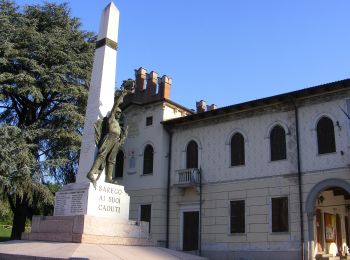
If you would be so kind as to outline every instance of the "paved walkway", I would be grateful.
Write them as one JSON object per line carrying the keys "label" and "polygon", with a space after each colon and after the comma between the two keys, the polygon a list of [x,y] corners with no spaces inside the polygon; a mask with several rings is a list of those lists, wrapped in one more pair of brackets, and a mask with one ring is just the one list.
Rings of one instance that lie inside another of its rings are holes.
{"label": "paved walkway", "polygon": [[0,260],[7,259],[19,259],[24,260],[28,259],[32,260],[55,259],[96,260],[122,259],[125,260],[155,260],[172,259],[195,260],[203,260],[204,258],[186,253],[158,247],[132,246],[110,245],[103,245],[79,243],[40,242],[38,241],[23,241],[17,240],[0,243]]}

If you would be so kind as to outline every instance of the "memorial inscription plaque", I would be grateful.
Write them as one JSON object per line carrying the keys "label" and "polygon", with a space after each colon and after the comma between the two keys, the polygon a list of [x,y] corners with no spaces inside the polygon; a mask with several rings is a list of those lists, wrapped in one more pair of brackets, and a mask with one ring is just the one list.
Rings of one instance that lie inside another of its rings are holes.
{"label": "memorial inscription plaque", "polygon": [[127,220],[129,216],[129,206],[130,198],[121,185],[111,184],[101,181],[96,184],[96,190],[88,184],[76,188],[77,184],[72,184],[68,185],[63,189],[56,193],[55,201],[54,214],[56,216],[90,215],[108,218],[121,219]]}
{"label": "memorial inscription plaque", "polygon": [[86,206],[82,199],[87,196],[87,191],[83,190],[75,190],[73,191],[61,192],[57,192],[55,199],[54,215],[56,216],[75,215],[81,215],[85,214],[86,210],[85,206]]}

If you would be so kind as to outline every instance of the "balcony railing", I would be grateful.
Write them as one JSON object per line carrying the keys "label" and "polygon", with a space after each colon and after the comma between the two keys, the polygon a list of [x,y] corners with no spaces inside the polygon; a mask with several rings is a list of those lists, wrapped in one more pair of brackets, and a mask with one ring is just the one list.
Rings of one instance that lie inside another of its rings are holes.
{"label": "balcony railing", "polygon": [[183,187],[187,187],[198,186],[200,181],[200,172],[198,168],[190,168],[188,169],[177,170],[176,173],[176,179],[174,185]]}

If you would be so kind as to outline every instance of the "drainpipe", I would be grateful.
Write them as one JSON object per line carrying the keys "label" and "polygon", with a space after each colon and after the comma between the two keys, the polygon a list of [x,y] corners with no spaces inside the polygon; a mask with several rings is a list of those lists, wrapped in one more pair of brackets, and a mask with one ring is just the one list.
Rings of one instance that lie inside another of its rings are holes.
{"label": "drainpipe", "polygon": [[302,178],[301,171],[300,152],[300,148],[299,131],[299,127],[298,108],[292,98],[292,102],[294,107],[295,120],[296,126],[296,131],[297,151],[297,162],[298,174],[299,194],[299,202],[300,220],[301,238],[300,236],[301,242],[301,259],[303,260],[305,259],[304,250],[304,230],[303,211],[303,207],[302,186]]}
{"label": "drainpipe", "polygon": [[168,129],[166,129],[169,135],[169,142],[168,161],[168,165],[167,184],[167,188],[166,215],[166,248],[169,248],[169,230],[170,212],[170,187],[171,169],[171,159],[172,141],[172,132]]}

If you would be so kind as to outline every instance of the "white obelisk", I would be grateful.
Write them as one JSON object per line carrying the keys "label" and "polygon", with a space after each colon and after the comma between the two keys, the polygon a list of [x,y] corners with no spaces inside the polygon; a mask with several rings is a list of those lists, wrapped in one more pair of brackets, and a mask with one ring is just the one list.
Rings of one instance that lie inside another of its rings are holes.
{"label": "white obelisk", "polygon": [[114,100],[114,92],[116,61],[117,37],[118,32],[119,12],[114,4],[110,3],[103,11],[98,39],[95,53],[85,121],[85,126],[77,181],[63,186],[55,195],[54,216],[43,217],[34,215],[31,232],[23,235],[24,239],[81,243],[83,242],[101,244],[125,244],[135,245],[154,244],[149,238],[148,225],[136,225],[136,221],[129,221],[129,213],[130,197],[125,191],[124,186],[100,181],[95,188],[86,176],[94,161],[95,149],[94,124],[98,118],[104,117],[112,108]]}
{"label": "white obelisk", "polygon": [[125,191],[124,186],[104,182],[104,176],[101,176],[96,188],[92,184],[85,176],[94,162],[96,150],[94,131],[94,124],[98,118],[104,117],[112,108],[114,103],[116,62],[119,12],[114,4],[110,3],[103,11],[95,53],[87,107],[77,181],[63,186],[55,195],[54,216],[43,217],[34,215],[31,232],[23,235],[24,239],[33,240],[56,241],[65,242],[107,244],[154,245],[153,241],[149,239],[148,225],[137,225],[135,221],[129,221],[129,213],[130,197]]}
{"label": "white obelisk", "polygon": [[101,18],[99,33],[96,45],[90,86],[89,91],[82,143],[80,155],[79,167],[76,182],[65,185],[56,193],[55,199],[54,216],[72,216],[83,215],[107,218],[128,220],[129,214],[129,205],[130,197],[126,194],[123,186],[104,182],[105,177],[103,172],[95,188],[86,176],[93,164],[97,150],[95,142],[95,134],[94,125],[98,118],[103,118],[112,109],[114,101],[117,51],[117,43],[119,19],[119,12],[116,6],[112,2],[103,10]]}
{"label": "white obelisk", "polygon": [[[101,16],[99,32],[97,40],[90,86],[84,125],[84,131],[82,141],[79,164],[78,174],[76,178],[76,183],[85,183],[89,182],[86,176],[94,161],[96,152],[94,124],[98,118],[103,118],[111,110],[114,100],[115,87],[116,67],[119,18],[119,11],[112,1],[103,11]],[[105,176],[104,171],[99,179],[104,182]]]}

